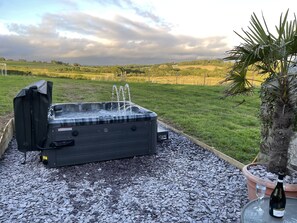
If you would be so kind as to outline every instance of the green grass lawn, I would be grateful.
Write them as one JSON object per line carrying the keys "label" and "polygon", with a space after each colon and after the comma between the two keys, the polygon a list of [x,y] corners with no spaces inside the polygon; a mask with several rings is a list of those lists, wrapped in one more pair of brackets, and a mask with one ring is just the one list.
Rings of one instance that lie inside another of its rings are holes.
{"label": "green grass lawn", "polygon": [[[232,157],[241,162],[246,163],[251,162],[259,151],[260,127],[258,117],[259,99],[258,95],[246,97],[246,102],[237,106],[244,98],[238,97],[222,99],[224,87],[220,86],[167,85],[144,83],[129,83],[131,91],[132,101],[157,113],[160,118],[175,127]],[[46,78],[30,76],[0,76],[0,116],[13,112],[13,106],[12,101],[17,92],[22,88],[36,81],[43,79],[54,81],[53,96],[53,103],[68,102],[81,102],[104,101],[110,100],[113,82],[108,82],[84,80],[77,80],[57,78]]]}

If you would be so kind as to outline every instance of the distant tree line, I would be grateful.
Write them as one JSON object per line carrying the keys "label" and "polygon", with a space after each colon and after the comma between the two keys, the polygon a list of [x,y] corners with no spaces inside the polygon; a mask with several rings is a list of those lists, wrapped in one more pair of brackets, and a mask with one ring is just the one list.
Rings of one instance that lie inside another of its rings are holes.
{"label": "distant tree line", "polygon": [[222,59],[215,59],[209,60],[203,59],[205,60],[201,60],[185,61],[177,63],[179,65],[210,65],[221,66],[225,66],[226,62]]}

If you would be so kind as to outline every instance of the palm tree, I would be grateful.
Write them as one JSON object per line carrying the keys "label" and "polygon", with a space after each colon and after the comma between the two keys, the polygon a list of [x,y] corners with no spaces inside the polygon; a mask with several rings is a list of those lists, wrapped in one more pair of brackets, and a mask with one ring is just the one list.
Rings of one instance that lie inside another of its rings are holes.
{"label": "palm tree", "polygon": [[270,120],[265,120],[263,124],[269,126],[268,137],[265,139],[268,145],[269,149],[268,171],[276,173],[282,172],[288,175],[288,150],[293,131],[295,120],[297,100],[297,73],[295,68],[296,64],[297,46],[297,22],[295,14],[293,20],[288,20],[289,9],[285,14],[281,14],[278,26],[275,26],[276,30],[276,34],[272,34],[268,28],[267,24],[263,15],[262,16],[263,22],[261,23],[255,13],[252,14],[250,24],[247,31],[242,29],[243,35],[236,33],[243,42],[226,53],[229,55],[224,59],[234,61],[235,62],[224,80],[229,83],[228,89],[226,91],[227,95],[247,94],[255,89],[247,76],[247,71],[252,68],[259,75],[263,75],[264,80],[261,86],[260,92],[262,105],[266,105],[266,110],[270,115]]}

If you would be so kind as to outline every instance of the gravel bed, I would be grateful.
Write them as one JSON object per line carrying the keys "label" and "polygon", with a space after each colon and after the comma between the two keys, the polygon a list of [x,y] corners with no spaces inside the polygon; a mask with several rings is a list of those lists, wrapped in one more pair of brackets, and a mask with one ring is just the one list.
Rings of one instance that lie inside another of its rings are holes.
{"label": "gravel bed", "polygon": [[158,144],[156,155],[101,162],[51,169],[46,168],[39,160],[39,152],[27,152],[27,164],[21,164],[24,155],[18,151],[15,139],[11,141],[8,149],[0,161],[0,222],[108,222],[206,222],[240,222],[240,210],[248,201],[245,179],[240,170],[232,166],[212,153],[199,147],[183,136],[170,131],[169,135],[170,139]]}
{"label": "gravel bed", "polygon": [[[276,183],[278,178],[278,175],[267,171],[267,169],[265,165],[257,164],[258,165],[253,165],[248,168],[249,172],[250,172],[254,175],[262,179],[268,180],[274,183]],[[284,181],[284,183],[291,184],[297,184],[297,172],[295,172],[290,175],[285,176]]]}

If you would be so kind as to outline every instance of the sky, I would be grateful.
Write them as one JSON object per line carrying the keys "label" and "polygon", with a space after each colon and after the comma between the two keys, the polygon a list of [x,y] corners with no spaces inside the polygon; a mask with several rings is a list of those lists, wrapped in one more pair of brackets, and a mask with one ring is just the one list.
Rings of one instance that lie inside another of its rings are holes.
{"label": "sky", "polygon": [[78,63],[86,65],[149,64],[184,61],[189,60],[223,58],[228,50],[240,43],[240,39],[233,31],[242,33],[242,29],[247,30],[251,16],[253,12],[261,19],[263,13],[269,26],[274,30],[274,25],[278,25],[280,14],[289,9],[291,20],[297,11],[296,0],[167,0],[20,0],[0,0],[0,57],[17,60],[21,59],[41,61],[57,60],[69,63]]}

